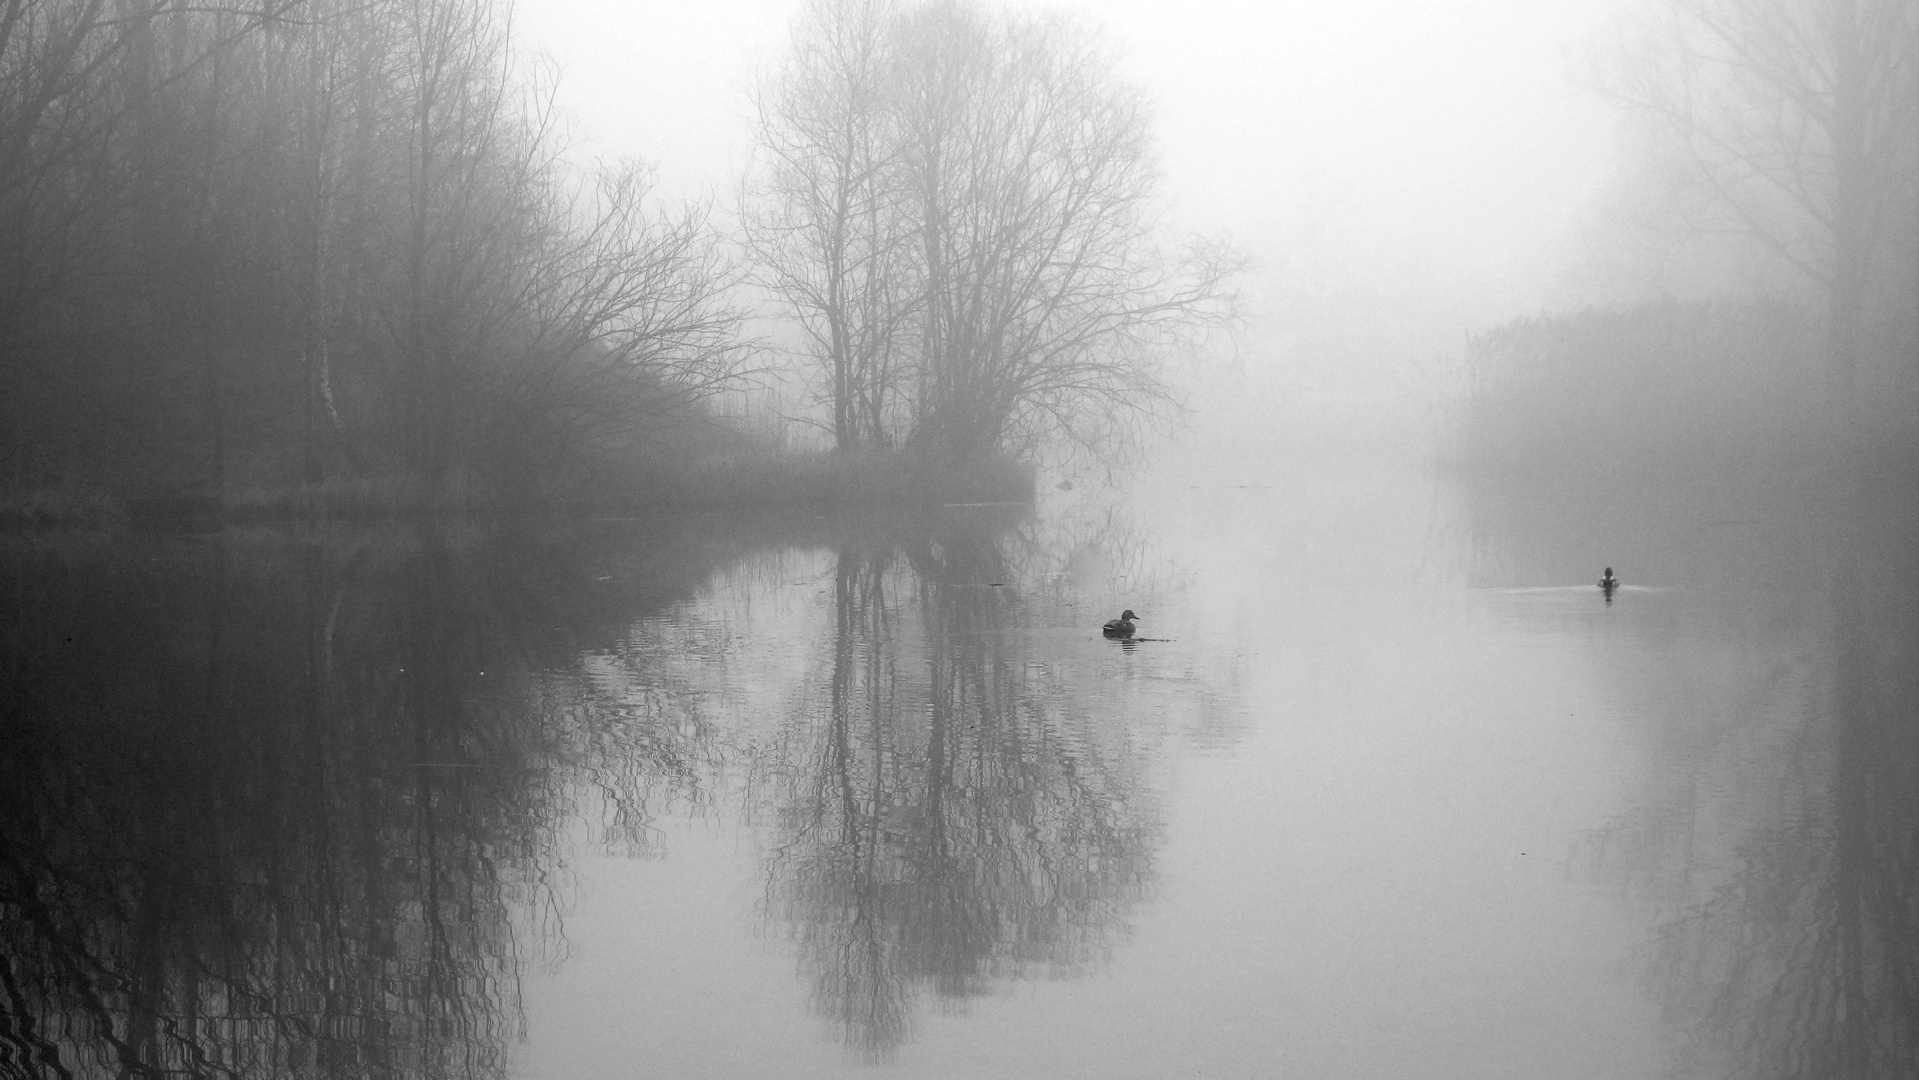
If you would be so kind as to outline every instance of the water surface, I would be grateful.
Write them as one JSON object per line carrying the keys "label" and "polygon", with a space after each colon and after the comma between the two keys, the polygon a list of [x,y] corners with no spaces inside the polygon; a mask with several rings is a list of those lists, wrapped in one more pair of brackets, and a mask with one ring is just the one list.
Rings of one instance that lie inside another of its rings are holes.
{"label": "water surface", "polygon": [[[1051,491],[1040,507],[957,507],[922,515],[657,519],[531,528],[7,541],[5,777],[0,779],[4,1066],[18,1075],[889,1077],[1717,1077],[1907,1075],[1915,1063],[1919,731],[1915,731],[1913,506],[1772,476],[1587,488],[1491,478],[1451,481],[1388,457],[1299,462],[1253,453],[1163,467],[1132,491]],[[1140,642],[1106,641],[1095,629],[1125,606],[1141,612]],[[1609,602],[1590,582],[1607,564],[1628,582]]]}

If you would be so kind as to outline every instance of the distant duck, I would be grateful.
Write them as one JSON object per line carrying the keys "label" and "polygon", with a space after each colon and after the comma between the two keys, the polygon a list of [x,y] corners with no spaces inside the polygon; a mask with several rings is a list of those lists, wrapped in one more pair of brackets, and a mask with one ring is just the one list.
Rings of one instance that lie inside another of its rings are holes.
{"label": "distant duck", "polygon": [[1137,617],[1133,611],[1129,609],[1124,611],[1119,618],[1106,622],[1102,628],[1102,632],[1105,636],[1114,637],[1132,637],[1136,629],[1134,621]]}
{"label": "distant duck", "polygon": [[1606,567],[1604,573],[1598,583],[1599,587],[1609,594],[1619,586],[1620,582],[1610,567]]}

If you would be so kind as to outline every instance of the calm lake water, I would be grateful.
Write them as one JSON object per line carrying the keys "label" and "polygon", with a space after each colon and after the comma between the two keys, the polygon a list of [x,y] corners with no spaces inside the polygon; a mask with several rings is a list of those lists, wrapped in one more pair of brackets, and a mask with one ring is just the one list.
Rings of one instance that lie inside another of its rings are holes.
{"label": "calm lake water", "polygon": [[[1607,489],[1441,478],[1394,455],[1332,455],[1285,465],[1254,452],[1173,459],[1127,491],[1049,489],[1040,507],[952,507],[923,515],[668,518],[515,528],[6,539],[0,553],[5,715],[0,738],[0,1076],[897,1077],[1908,1077],[1919,1065],[1919,534],[1910,490],[1858,494],[1800,477],[1639,478]],[[1128,606],[1140,613],[1140,641],[1103,640],[1096,627]],[[1607,564],[1627,583],[1609,602],[1591,582]]]}

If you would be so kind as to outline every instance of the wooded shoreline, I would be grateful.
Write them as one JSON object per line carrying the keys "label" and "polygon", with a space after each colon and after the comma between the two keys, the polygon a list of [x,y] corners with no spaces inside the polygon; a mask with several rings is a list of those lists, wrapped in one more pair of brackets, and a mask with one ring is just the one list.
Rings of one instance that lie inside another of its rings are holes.
{"label": "wooded shoreline", "polygon": [[1031,463],[1000,456],[968,462],[944,462],[906,451],[852,453],[804,452],[739,454],[690,464],[679,463],[559,500],[517,503],[472,484],[444,484],[436,494],[403,477],[336,481],[308,487],[252,488],[221,494],[194,489],[128,496],[70,486],[0,495],[0,528],[203,529],[226,525],[310,521],[375,521],[420,518],[495,518],[533,513],[566,516],[757,507],[917,507],[960,502],[1032,502],[1037,471]]}

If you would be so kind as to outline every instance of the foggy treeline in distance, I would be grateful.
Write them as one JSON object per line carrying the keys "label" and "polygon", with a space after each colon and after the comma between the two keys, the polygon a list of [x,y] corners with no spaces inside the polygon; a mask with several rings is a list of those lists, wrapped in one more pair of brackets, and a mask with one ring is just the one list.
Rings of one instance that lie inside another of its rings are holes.
{"label": "foggy treeline in distance", "polygon": [[1527,317],[1469,336],[1461,362],[1466,391],[1454,451],[1473,463],[1607,469],[1636,465],[1724,467],[1739,461],[1810,461],[1826,449],[1910,459],[1919,412],[1919,5],[1907,0],[1664,0],[1623,31],[1596,65],[1592,88],[1622,106],[1635,159],[1621,169],[1633,189],[1609,219],[1616,249],[1640,247],[1639,260],[1657,262],[1661,298]]}
{"label": "foggy treeline in distance", "polygon": [[738,359],[733,312],[719,299],[724,279],[701,213],[650,205],[642,172],[613,168],[578,182],[562,166],[549,103],[513,70],[503,9],[485,0],[358,4],[306,0],[230,6],[72,0],[7,0],[0,13],[0,349],[4,357],[5,475],[13,487],[75,486],[134,492],[310,483],[336,478],[405,477],[430,495],[462,481],[522,489],[560,473],[616,435],[715,384]]}
{"label": "foggy treeline in distance", "polygon": [[[725,211],[655,198],[643,165],[580,166],[567,157],[555,95],[510,39],[510,6],[490,0],[267,0],[231,5],[4,0],[0,13],[0,467],[11,519],[60,516],[60,502],[192,494],[259,503],[489,506],[644,493],[642,477],[748,449],[704,423],[714,397],[779,368],[801,393],[778,424],[814,426],[842,453],[904,451],[951,466],[1074,447],[1108,458],[1176,414],[1185,388],[1172,363],[1232,324],[1238,252],[1165,230],[1148,92],[1118,73],[1119,44],[1072,15],[1005,11],[984,3],[817,0],[797,9],[784,51],[747,93],[753,155]],[[1634,125],[1635,222],[1613,222],[1692,277],[1683,299],[1537,316],[1473,336],[1459,359],[1467,391],[1454,449],[1471,459],[1590,461],[1680,432],[1737,445],[1742,431],[1909,441],[1918,387],[1914,12],[1912,0],[1659,0],[1605,49],[1593,83]],[[1583,411],[1589,446],[1542,420]],[[1772,328],[1754,350],[1746,310]],[[794,485],[784,473],[743,493]]]}
{"label": "foggy treeline in distance", "polygon": [[0,14],[0,349],[4,359],[4,477],[9,490],[229,496],[346,482],[419,505],[528,503],[633,474],[641,460],[694,455],[700,403],[766,358],[741,331],[756,281],[807,329],[831,383],[821,391],[840,448],[904,446],[965,461],[1031,449],[1048,436],[1100,446],[1169,399],[1156,361],[1225,307],[1223,257],[1164,257],[1156,246],[1150,137],[1140,93],[1118,81],[1089,31],[1061,20],[1003,17],[977,5],[821,5],[801,13],[794,57],[762,99],[762,137],[772,161],[745,209],[747,261],[698,204],[675,208],[651,196],[643,166],[604,166],[586,174],[565,160],[553,98],[515,54],[506,5],[480,0],[109,5],[101,0],[8,0]]}

